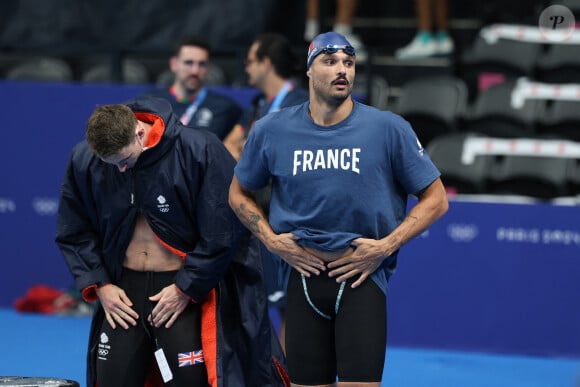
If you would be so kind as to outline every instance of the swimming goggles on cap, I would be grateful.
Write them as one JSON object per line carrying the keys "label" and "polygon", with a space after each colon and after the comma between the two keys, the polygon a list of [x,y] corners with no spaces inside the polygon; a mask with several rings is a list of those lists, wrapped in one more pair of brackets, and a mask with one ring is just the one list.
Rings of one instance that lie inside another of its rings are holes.
{"label": "swimming goggles on cap", "polygon": [[355,56],[355,48],[349,45],[335,45],[329,44],[321,48],[321,53],[329,54],[333,54],[340,50],[344,51],[347,55],[354,56]]}

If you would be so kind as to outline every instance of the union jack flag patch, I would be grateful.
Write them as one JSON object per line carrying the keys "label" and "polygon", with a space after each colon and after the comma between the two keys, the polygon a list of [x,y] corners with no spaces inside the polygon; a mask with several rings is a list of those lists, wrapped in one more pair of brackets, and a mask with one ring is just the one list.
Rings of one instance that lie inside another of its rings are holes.
{"label": "union jack flag patch", "polygon": [[178,353],[178,355],[179,367],[190,366],[196,364],[204,363],[203,350],[197,350],[199,351],[195,351],[183,353]]}

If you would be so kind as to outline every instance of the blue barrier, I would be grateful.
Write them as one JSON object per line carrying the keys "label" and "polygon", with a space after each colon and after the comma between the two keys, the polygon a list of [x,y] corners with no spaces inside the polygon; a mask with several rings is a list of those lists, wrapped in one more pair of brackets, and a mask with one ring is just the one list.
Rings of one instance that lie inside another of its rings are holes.
{"label": "blue barrier", "polygon": [[[566,356],[580,356],[580,231],[579,225],[580,208],[540,204],[473,203],[453,201],[449,212],[442,220],[402,249],[398,269],[391,281],[389,295],[389,344],[404,346]],[[71,147],[83,138],[87,118],[97,104],[116,103],[140,94],[147,86],[51,84],[0,82],[0,109],[3,129],[3,143],[0,159],[0,252],[2,263],[0,270],[0,307],[9,307],[33,285],[43,284],[59,288],[73,287],[72,279],[54,242],[57,200],[61,179]],[[256,91],[252,89],[225,89],[221,92],[228,93],[245,106]]]}
{"label": "blue barrier", "polygon": [[390,342],[398,345],[469,350],[474,349],[489,351],[549,355],[580,356],[580,222],[580,207],[557,206],[548,204],[514,204],[462,202],[452,201],[448,213],[425,233],[402,248],[397,271],[391,280],[389,299],[389,330],[397,333],[390,336]]}

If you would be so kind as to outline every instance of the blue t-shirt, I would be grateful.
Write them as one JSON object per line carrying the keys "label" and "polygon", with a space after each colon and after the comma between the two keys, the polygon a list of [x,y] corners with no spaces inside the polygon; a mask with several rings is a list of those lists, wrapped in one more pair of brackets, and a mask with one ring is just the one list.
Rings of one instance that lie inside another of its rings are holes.
{"label": "blue t-shirt", "polygon": [[[312,121],[308,114],[309,102],[267,115],[257,121],[246,143],[242,157],[235,169],[235,175],[244,187],[254,190],[261,188],[272,178],[272,192],[269,221],[275,233],[291,232],[299,237],[298,244],[326,251],[334,251],[346,248],[358,237],[382,239],[401,223],[406,215],[407,197],[424,189],[439,177],[440,173],[433,164],[408,123],[400,116],[356,102],[350,115],[340,123],[330,126],[319,126]],[[383,262],[383,269],[372,276],[386,293],[386,281],[396,266],[397,251]]]}

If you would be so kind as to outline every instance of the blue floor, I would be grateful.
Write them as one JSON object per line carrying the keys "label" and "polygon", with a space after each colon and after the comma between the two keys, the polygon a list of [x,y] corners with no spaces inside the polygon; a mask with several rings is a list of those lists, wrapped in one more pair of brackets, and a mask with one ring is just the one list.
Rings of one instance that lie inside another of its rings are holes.
{"label": "blue floor", "polygon": [[[580,387],[580,359],[562,359],[516,356],[401,348],[389,348],[383,381],[383,386],[408,387]],[[89,327],[89,317],[59,317],[17,313],[12,310],[0,309],[0,376],[23,376],[46,377],[75,380],[84,386],[85,374],[85,350]]]}
{"label": "blue floor", "polygon": [[414,350],[399,348],[389,349],[382,385],[386,386],[419,387],[580,387],[580,359],[558,359],[459,352],[427,350]]}

